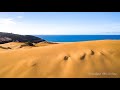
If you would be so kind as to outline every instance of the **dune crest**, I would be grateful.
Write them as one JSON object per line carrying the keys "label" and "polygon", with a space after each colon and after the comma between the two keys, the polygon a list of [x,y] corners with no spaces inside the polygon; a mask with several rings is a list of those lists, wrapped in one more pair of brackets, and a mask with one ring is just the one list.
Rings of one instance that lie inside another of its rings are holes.
{"label": "dune crest", "polygon": [[[11,78],[58,78],[120,78],[120,40],[100,40],[96,41],[79,42],[63,43],[51,45],[47,45],[47,46],[43,43],[42,45],[46,47],[41,47],[41,45],[37,43],[37,47],[29,48],[25,48],[10,50],[2,51],[4,50],[0,49],[0,77]],[[17,43],[12,43],[12,42],[4,45],[4,46],[8,47],[11,43],[13,47],[15,47],[19,44]],[[19,45],[21,45],[20,42]]]}

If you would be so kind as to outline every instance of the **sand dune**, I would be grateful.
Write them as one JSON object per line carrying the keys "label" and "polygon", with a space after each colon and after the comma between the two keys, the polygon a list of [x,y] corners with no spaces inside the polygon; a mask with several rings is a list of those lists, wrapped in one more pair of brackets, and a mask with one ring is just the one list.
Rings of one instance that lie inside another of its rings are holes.
{"label": "sand dune", "polygon": [[[50,45],[44,47],[40,47],[38,44],[39,47],[27,48],[16,49],[6,50],[0,49],[0,77],[3,78],[3,77],[8,78],[120,78],[120,40],[98,40],[100,41],[95,41],[77,42],[65,43]],[[11,44],[14,45],[11,47],[16,47],[20,45],[17,43],[6,43],[8,44],[3,45],[7,47]]]}

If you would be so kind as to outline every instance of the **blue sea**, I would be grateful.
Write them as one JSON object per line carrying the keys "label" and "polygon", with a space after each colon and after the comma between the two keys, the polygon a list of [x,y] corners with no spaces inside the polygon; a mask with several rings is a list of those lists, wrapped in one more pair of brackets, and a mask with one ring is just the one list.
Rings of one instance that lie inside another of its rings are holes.
{"label": "blue sea", "polygon": [[85,41],[98,40],[104,40],[108,39],[115,40],[120,40],[120,35],[34,35],[45,40],[53,42],[74,42]]}

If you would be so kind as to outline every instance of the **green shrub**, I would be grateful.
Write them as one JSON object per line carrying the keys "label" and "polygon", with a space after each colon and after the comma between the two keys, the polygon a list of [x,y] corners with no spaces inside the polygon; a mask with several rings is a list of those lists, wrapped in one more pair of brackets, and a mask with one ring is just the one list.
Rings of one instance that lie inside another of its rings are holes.
{"label": "green shrub", "polygon": [[26,42],[25,44],[29,46],[33,46],[35,45],[31,42]]}
{"label": "green shrub", "polygon": [[20,48],[21,48],[25,46],[36,46],[31,42],[25,42],[25,44],[21,45]]}

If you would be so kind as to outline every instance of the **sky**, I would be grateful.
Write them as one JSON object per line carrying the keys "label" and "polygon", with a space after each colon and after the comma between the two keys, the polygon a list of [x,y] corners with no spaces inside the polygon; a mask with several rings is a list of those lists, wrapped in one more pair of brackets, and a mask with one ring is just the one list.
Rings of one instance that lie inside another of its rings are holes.
{"label": "sky", "polygon": [[120,35],[120,12],[0,12],[0,32],[8,32],[17,34],[28,35],[95,35],[105,35]]}

